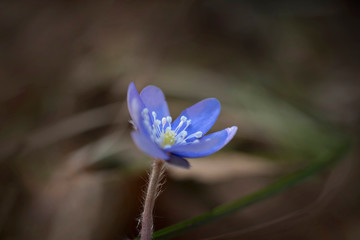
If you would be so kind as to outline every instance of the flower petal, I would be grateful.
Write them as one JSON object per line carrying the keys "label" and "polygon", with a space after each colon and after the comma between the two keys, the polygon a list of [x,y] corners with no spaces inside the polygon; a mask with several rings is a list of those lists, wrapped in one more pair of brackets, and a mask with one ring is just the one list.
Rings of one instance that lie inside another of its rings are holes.
{"label": "flower petal", "polygon": [[163,93],[159,88],[150,85],[146,87],[141,91],[140,96],[145,106],[149,109],[149,114],[153,111],[155,111],[157,115],[157,119],[161,120],[164,117],[170,116],[168,106]]}
{"label": "flower petal", "polygon": [[[137,115],[136,111],[140,110],[135,108],[143,108],[144,106],[144,104],[142,102],[138,92],[133,82],[131,82],[128,88],[127,97],[127,103],[129,112],[132,119],[135,120],[135,116]],[[138,102],[137,106],[133,103],[135,102]]]}
{"label": "flower petal", "polygon": [[140,132],[146,134],[144,135],[149,136],[149,134],[144,124],[142,119],[141,112],[145,107],[144,103],[143,103],[137,90],[133,82],[131,82],[128,88],[127,99],[127,103],[129,112],[132,119],[136,127]]}
{"label": "flower petal", "polygon": [[[177,119],[173,122],[172,127],[173,130],[179,125],[181,116],[185,116],[189,120],[190,118],[191,123],[186,130],[189,135],[198,131],[202,131],[203,135],[207,133],[214,124],[220,112],[221,107],[219,101],[214,98],[209,98],[199,102],[183,111]],[[184,128],[186,124],[183,124],[183,127],[177,132],[181,132]]]}
{"label": "flower petal", "polygon": [[227,128],[221,131],[216,132],[208,135],[201,138],[198,143],[192,143],[184,145],[175,145],[165,150],[172,153],[182,157],[189,157],[193,158],[206,156],[214,153],[219,150],[227,144],[233,137],[237,130],[237,126],[232,126],[234,127]]}
{"label": "flower petal", "polygon": [[190,167],[190,163],[185,159],[179,156],[178,156],[171,154],[169,159],[168,160],[164,160],[168,163],[175,166],[187,169],[191,168]]}
{"label": "flower petal", "polygon": [[158,147],[155,143],[145,136],[140,133],[136,131],[131,132],[131,134],[134,141],[138,148],[147,154],[155,158],[166,160],[170,158],[170,156]]}

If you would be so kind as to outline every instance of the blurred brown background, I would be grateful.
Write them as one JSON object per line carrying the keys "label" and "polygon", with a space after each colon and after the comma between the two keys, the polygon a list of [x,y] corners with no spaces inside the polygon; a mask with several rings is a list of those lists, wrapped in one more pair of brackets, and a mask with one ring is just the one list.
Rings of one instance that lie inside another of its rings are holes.
{"label": "blurred brown background", "polygon": [[[239,130],[233,141],[223,150],[209,157],[189,160],[193,166],[190,170],[168,168],[167,181],[155,207],[155,230],[200,214],[214,207],[258,190],[280,176],[312,162],[314,157],[328,146],[328,132],[334,129],[350,133],[356,141],[352,151],[336,166],[282,194],[175,239],[320,239],[353,240],[360,239],[359,172],[357,135],[360,123],[359,14],[358,3],[354,1],[186,1],[8,1],[0,1],[0,189],[0,239],[47,239],[52,240],[123,239],[136,237],[144,187],[151,159],[136,149],[130,138],[129,118],[125,101],[128,84],[133,80],[139,90],[149,84],[159,86],[165,92],[173,119],[185,108],[204,98],[217,97],[222,104],[222,112],[212,131],[237,124]],[[303,109],[313,114],[304,114]]]}

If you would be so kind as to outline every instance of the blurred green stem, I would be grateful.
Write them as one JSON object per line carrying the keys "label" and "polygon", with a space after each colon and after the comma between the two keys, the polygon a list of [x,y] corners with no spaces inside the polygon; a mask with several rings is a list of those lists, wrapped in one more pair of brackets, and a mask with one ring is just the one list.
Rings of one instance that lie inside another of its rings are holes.
{"label": "blurred green stem", "polygon": [[142,214],[141,225],[141,233],[140,231],[141,240],[150,240],[152,235],[153,229],[153,210],[156,198],[158,196],[159,192],[158,192],[161,180],[161,176],[163,171],[164,163],[162,160],[158,159],[154,159],[152,171],[149,178],[149,181],[146,193],[144,205],[144,209]]}

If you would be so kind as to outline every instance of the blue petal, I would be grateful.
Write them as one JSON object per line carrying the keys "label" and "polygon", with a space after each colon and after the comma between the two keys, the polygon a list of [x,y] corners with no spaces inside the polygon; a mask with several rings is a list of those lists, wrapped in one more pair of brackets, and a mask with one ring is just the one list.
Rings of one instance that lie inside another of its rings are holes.
{"label": "blue petal", "polygon": [[142,119],[141,112],[145,107],[144,103],[143,103],[137,90],[133,82],[131,82],[128,88],[127,99],[127,103],[129,112],[133,122],[138,130],[144,134],[148,136],[149,136],[149,134],[144,124]]}
{"label": "blue petal", "polygon": [[188,169],[190,168],[190,163],[185,159],[179,156],[174,155],[170,155],[170,157],[166,162],[172,165],[183,168]]}
{"label": "blue petal", "polygon": [[[181,116],[185,116],[186,118],[191,120],[191,124],[186,130],[189,135],[198,131],[202,131],[203,135],[207,133],[214,124],[220,112],[221,107],[219,101],[214,98],[210,98],[201,101],[183,111],[180,115],[174,122],[172,125],[173,130],[179,125]],[[185,128],[183,127],[178,131],[180,132]],[[187,124],[183,124],[184,127]]]}
{"label": "blue petal", "polygon": [[138,148],[147,154],[155,158],[166,160],[170,158],[170,156],[161,149],[152,141],[151,140],[140,133],[136,131],[131,132],[131,134],[134,141]]}
{"label": "blue petal", "polygon": [[149,114],[153,111],[155,111],[157,115],[157,119],[161,120],[164,117],[170,116],[168,106],[163,93],[159,88],[150,85],[146,87],[141,91],[140,96],[145,106],[149,109]]}
{"label": "blue petal", "polygon": [[233,137],[237,130],[237,126],[232,126],[234,127],[224,129],[224,130],[213,133],[208,135],[201,138],[198,143],[192,143],[184,145],[175,145],[165,150],[182,157],[189,157],[193,158],[198,157],[203,157],[214,153],[219,150],[227,144]]}

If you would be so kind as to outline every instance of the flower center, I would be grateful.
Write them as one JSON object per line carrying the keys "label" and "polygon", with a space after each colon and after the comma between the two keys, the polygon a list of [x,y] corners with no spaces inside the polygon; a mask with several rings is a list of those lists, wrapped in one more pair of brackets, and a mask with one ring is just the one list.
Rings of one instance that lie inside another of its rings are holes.
{"label": "flower center", "polygon": [[174,145],[176,137],[176,133],[174,131],[168,130],[167,130],[164,135],[163,138],[163,147],[168,145],[170,146]]}
{"label": "flower center", "polygon": [[199,142],[198,138],[201,138],[203,134],[201,131],[188,135],[188,132],[185,130],[191,125],[191,120],[186,118],[185,116],[181,116],[180,121],[178,125],[175,129],[172,129],[172,120],[171,116],[163,117],[161,121],[157,119],[157,115],[154,111],[151,113],[153,118],[152,124],[150,123],[149,110],[146,108],[144,108],[141,113],[143,118],[144,123],[150,135],[151,139],[155,142],[162,148],[167,148],[178,144],[182,145],[184,144],[195,143]]}

